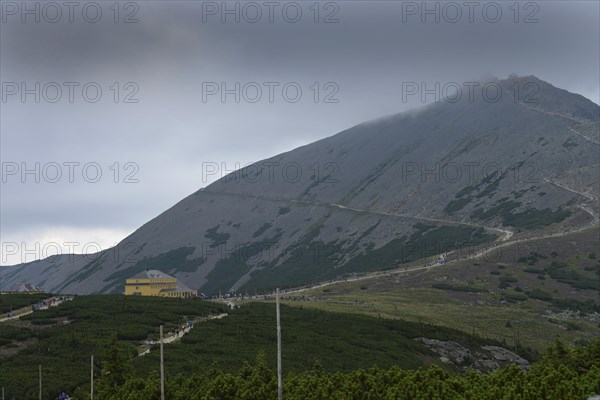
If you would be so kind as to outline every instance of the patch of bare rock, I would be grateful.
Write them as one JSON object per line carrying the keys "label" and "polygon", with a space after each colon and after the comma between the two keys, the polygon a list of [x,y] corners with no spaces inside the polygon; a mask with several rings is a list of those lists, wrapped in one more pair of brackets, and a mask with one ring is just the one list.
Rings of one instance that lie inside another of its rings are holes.
{"label": "patch of bare rock", "polygon": [[453,341],[443,341],[435,339],[429,339],[424,337],[420,337],[415,339],[440,356],[440,361],[445,364],[462,368],[463,370],[472,369],[479,372],[486,373],[508,365],[513,364],[524,370],[529,370],[529,361],[510,351],[502,347],[496,346],[481,346],[476,350],[472,350]]}

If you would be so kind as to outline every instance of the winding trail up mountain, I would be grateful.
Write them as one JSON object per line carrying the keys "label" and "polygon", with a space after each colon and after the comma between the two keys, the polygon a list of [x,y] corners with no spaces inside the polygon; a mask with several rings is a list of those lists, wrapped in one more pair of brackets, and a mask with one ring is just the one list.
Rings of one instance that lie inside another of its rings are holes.
{"label": "winding trail up mountain", "polygon": [[[597,218],[592,224],[581,227],[574,228],[570,230],[552,234],[546,234],[534,237],[510,241],[488,247],[469,257],[456,258],[443,263],[434,263],[422,266],[406,267],[398,267],[394,269],[365,274],[358,276],[348,277],[342,280],[332,280],[319,283],[313,285],[287,289],[282,293],[289,294],[300,293],[305,291],[329,286],[343,282],[351,282],[368,280],[384,276],[401,275],[412,272],[432,269],[439,266],[452,264],[467,259],[475,260],[501,248],[507,247],[519,243],[524,243],[544,239],[568,236],[568,235],[594,228],[599,225]],[[451,253],[443,253],[431,258],[437,258],[447,255]]]}
{"label": "winding trail up mountain", "polygon": [[[504,243],[491,245],[471,256],[452,259],[443,263],[433,263],[423,266],[417,266],[409,268],[400,266],[394,269],[367,274],[359,276],[345,278],[344,281],[362,281],[384,276],[394,275],[423,270],[428,270],[437,266],[452,264],[469,258],[475,260],[501,248],[507,247],[519,243],[524,243],[544,239],[562,237],[590,229],[600,225],[600,216],[590,209],[580,204],[576,206],[585,211],[593,218],[592,222],[586,225],[557,233],[544,234],[529,238],[508,241],[513,235],[513,231],[504,230],[497,228],[485,228],[492,229],[506,233],[502,240]],[[573,189],[552,180],[548,178],[544,177],[544,181],[563,189],[581,196],[592,202],[598,201],[596,197],[590,194]],[[326,281],[307,287],[295,288],[286,290],[285,293],[289,294],[298,293],[311,289],[320,288],[332,285],[342,281]],[[454,252],[448,253],[441,253],[431,258],[438,259],[443,256],[444,258]],[[451,221],[428,219],[426,220],[450,223]],[[354,211],[369,212],[368,210],[358,210],[350,209]],[[330,205],[340,207],[345,209],[349,208],[339,205]],[[384,213],[386,215],[394,215],[396,214]]]}
{"label": "winding trail up mountain", "polygon": [[597,199],[596,197],[588,193],[582,192],[568,187],[564,185],[550,179],[543,177],[544,181],[549,183],[553,185],[566,190],[584,197],[585,198],[591,201],[596,201]]}
{"label": "winding trail up mountain", "polygon": [[600,141],[592,139],[580,132],[579,132],[572,128],[568,129],[575,134],[580,136],[585,140],[591,143],[596,145],[600,145]]}
{"label": "winding trail up mountain", "polygon": [[501,240],[504,241],[508,240],[512,237],[513,232],[509,230],[493,227],[489,227],[482,225],[473,223],[456,221],[447,219],[443,219],[424,217],[414,215],[402,214],[390,212],[369,210],[350,207],[339,204],[294,199],[274,198],[256,195],[256,196],[247,195],[225,192],[211,192],[205,189],[204,192],[218,195],[241,196],[246,198],[250,197],[262,201],[285,202],[295,203],[319,207],[328,207],[360,213],[383,216],[425,221],[445,224],[448,225],[458,225],[467,226],[475,228],[480,228],[500,233],[502,234]]}
{"label": "winding trail up mountain", "polygon": [[[535,107],[528,106],[522,103],[519,103],[520,105],[529,110],[542,113],[549,116],[564,118],[577,123],[578,124],[585,122],[585,121],[581,119],[575,118],[564,113],[548,111]],[[592,138],[585,134],[580,132],[572,127],[569,127],[568,130],[573,133],[581,137],[588,142],[595,145],[600,145],[600,140]]]}
{"label": "winding trail up mountain", "polygon": [[[597,197],[585,192],[579,191],[575,189],[567,187],[567,186],[547,178],[544,178],[544,182],[545,181],[555,186],[568,191],[576,194],[585,198],[591,202],[597,202]],[[600,219],[600,215],[585,205],[579,204],[576,206],[590,215],[596,224]]]}
{"label": "winding trail up mountain", "polygon": [[[226,313],[221,313],[221,314],[209,316],[209,317],[194,321],[194,325],[185,329],[180,331],[179,334],[174,334],[168,335],[163,338],[163,344],[168,344],[173,343],[178,341],[185,335],[189,333],[196,323],[201,323],[212,320],[217,319],[221,319],[229,315]],[[139,351],[138,356],[143,356],[150,353],[151,345],[144,345]]]}

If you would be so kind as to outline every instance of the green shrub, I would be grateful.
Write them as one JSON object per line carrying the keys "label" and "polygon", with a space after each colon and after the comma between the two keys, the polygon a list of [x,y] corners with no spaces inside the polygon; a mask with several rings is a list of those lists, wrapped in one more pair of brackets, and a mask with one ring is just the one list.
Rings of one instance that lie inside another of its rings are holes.
{"label": "green shrub", "polygon": [[440,283],[436,284],[432,284],[432,287],[436,289],[447,290],[451,291],[464,292],[483,292],[487,291],[486,289],[469,286],[461,285],[455,285],[444,283]]}
{"label": "green shrub", "polygon": [[525,293],[531,298],[543,301],[551,301],[552,299],[552,295],[544,291],[538,289],[534,289],[534,290]]}
{"label": "green shrub", "polygon": [[528,297],[526,294],[520,293],[511,292],[507,292],[503,294],[503,295],[506,300],[513,301],[524,301],[528,299]]}

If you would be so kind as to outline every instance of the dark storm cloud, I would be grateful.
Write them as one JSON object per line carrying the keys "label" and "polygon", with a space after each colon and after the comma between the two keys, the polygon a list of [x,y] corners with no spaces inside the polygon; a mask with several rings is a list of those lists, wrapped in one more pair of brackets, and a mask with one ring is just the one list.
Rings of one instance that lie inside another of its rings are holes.
{"label": "dark storm cloud", "polygon": [[[520,3],[517,23],[510,2],[497,2],[504,12],[498,23],[487,22],[480,11],[486,4],[480,2],[471,24],[465,10],[457,23],[448,22],[443,14],[437,24],[430,15],[424,24],[418,14],[406,14],[408,2],[337,2],[335,8],[322,1],[317,24],[310,2],[298,2],[304,14],[298,23],[287,22],[277,11],[271,24],[264,13],[259,23],[220,21],[220,15],[202,13],[218,3],[138,1],[137,23],[121,23],[128,10],[123,9],[116,24],[107,3],[101,3],[104,17],[97,23],[86,22],[76,12],[73,24],[64,17],[59,23],[20,21],[20,15],[3,15],[0,42],[2,83],[79,82],[74,101],[46,102],[20,101],[18,94],[1,103],[1,161],[31,165],[68,162],[99,163],[104,179],[92,184],[81,177],[57,184],[35,183],[30,176],[10,175],[2,184],[2,241],[32,240],[38,232],[59,225],[88,230],[109,229],[127,233],[216,177],[203,177],[203,163],[225,163],[227,169],[255,161],[335,133],[356,123],[422,105],[418,97],[404,103],[401,93],[402,82],[465,82],[489,76],[533,75],[599,102],[599,6],[597,2],[550,2]],[[260,102],[236,101],[230,95],[223,104],[218,94],[203,102],[203,82],[222,84],[279,82],[273,103],[266,100],[266,87]],[[102,89],[102,97],[96,104],[81,99],[80,87],[92,81]],[[283,99],[280,87],[292,81],[301,87],[304,95],[296,104]],[[123,183],[124,163],[136,163],[138,183]],[[119,162],[120,176],[116,184],[111,166]],[[119,84],[118,103],[113,102],[115,81]],[[537,23],[522,22],[533,11]],[[313,98],[315,81],[319,90],[317,103]],[[322,23],[329,14],[339,22]],[[130,94],[138,103],[123,102]],[[323,102],[328,94],[335,102]]]}

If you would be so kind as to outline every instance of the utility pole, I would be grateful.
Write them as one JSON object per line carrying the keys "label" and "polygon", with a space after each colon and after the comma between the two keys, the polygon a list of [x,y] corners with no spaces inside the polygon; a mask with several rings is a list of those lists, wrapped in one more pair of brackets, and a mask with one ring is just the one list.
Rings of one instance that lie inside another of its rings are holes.
{"label": "utility pole", "polygon": [[161,325],[160,328],[160,382],[161,396],[161,400],[165,400],[164,383],[164,363],[163,342],[163,325]]}
{"label": "utility pole", "polygon": [[94,394],[94,357],[92,354],[91,359],[91,370],[90,377],[91,381],[90,398],[91,399],[93,400]]}
{"label": "utility pole", "polygon": [[278,287],[276,290],[276,312],[277,334],[277,358],[278,380],[278,400],[282,400],[282,357],[281,346],[282,348],[281,339],[281,334],[280,311],[280,291]]}
{"label": "utility pole", "polygon": [[42,373],[41,364],[39,364],[39,400],[42,400]]}

